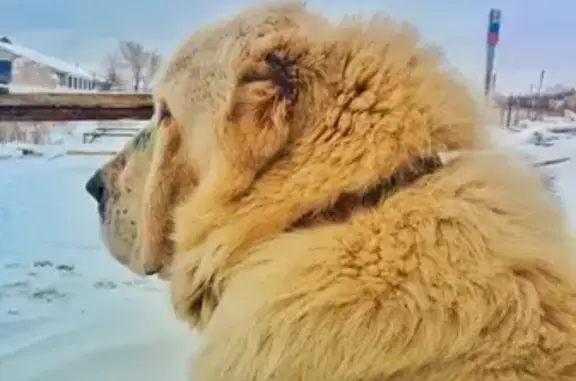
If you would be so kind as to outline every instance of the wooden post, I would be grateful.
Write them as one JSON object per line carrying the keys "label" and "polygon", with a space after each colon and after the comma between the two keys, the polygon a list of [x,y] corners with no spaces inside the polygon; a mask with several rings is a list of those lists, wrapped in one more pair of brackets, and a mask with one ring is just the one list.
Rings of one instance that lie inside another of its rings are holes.
{"label": "wooden post", "polygon": [[13,93],[11,94],[0,94],[0,122],[20,122],[63,121],[112,120],[125,119],[145,120],[151,118],[153,114],[153,102],[151,94],[111,93]]}

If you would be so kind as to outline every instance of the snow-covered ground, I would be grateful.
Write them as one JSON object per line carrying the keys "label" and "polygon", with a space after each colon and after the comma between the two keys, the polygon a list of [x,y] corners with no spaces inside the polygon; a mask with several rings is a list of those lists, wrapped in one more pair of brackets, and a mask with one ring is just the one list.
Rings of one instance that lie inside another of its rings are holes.
{"label": "snow-covered ground", "polygon": [[544,177],[550,180],[551,189],[561,204],[565,214],[568,230],[576,234],[576,121],[554,119],[550,118],[547,122],[525,122],[525,126],[515,131],[506,130],[499,128],[495,128],[492,133],[493,141],[497,147],[515,152],[524,157],[530,163],[535,165],[537,171],[541,172]]}
{"label": "snow-covered ground", "polygon": [[[88,177],[107,157],[65,156],[66,149],[105,149],[123,146],[123,140],[83,145],[79,142],[80,132],[95,126],[87,124],[72,129],[64,128],[55,132],[54,145],[39,147],[15,144],[0,146],[0,381],[71,381],[186,380],[188,360],[193,354],[198,338],[173,317],[166,289],[160,280],[136,278],[109,257],[98,237],[98,227],[94,204],[82,188]],[[545,123],[530,124],[518,133],[494,129],[494,141],[503,149],[517,150],[533,163],[551,163],[538,169],[553,177],[552,189],[557,193],[571,225],[576,227],[576,130],[575,122],[549,121]],[[45,154],[41,157],[22,157],[19,148],[32,148]]]}
{"label": "snow-covered ground", "polygon": [[[186,380],[188,361],[194,349],[197,339],[184,324],[177,321],[172,314],[167,292],[162,282],[155,279],[141,279],[132,275],[108,255],[98,237],[98,224],[94,203],[83,190],[84,183],[93,171],[108,158],[104,156],[61,156],[66,149],[76,149],[83,145],[67,132],[64,144],[41,147],[22,145],[46,153],[43,157],[19,158],[20,153],[15,144],[0,147],[0,381],[69,381]],[[124,144],[121,140],[86,145],[86,149],[116,148]]]}

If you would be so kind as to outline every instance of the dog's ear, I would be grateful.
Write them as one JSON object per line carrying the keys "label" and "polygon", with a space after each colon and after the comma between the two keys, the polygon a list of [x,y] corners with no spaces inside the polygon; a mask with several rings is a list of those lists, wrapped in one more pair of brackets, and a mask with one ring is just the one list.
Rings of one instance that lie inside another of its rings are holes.
{"label": "dog's ear", "polygon": [[279,152],[289,139],[291,131],[291,123],[295,105],[298,100],[300,88],[298,55],[290,41],[277,36],[268,36],[252,43],[238,59],[235,66],[236,81],[224,122],[218,132],[229,160],[241,172],[257,173]]}
{"label": "dog's ear", "polygon": [[172,224],[172,214],[174,207],[195,182],[195,176],[187,162],[185,154],[181,149],[182,145],[182,138],[180,128],[163,102],[159,107],[157,128],[155,129],[154,150],[148,176],[144,189],[143,200],[142,221],[139,225],[141,231],[140,252],[142,265],[146,274],[154,274],[166,266],[171,259],[173,249],[170,235],[173,229]]}

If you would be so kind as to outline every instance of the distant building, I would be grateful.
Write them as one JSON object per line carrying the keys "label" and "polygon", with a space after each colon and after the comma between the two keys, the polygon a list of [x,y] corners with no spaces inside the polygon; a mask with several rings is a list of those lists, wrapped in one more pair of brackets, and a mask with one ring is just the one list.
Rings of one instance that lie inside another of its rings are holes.
{"label": "distant building", "polygon": [[94,74],[84,70],[77,65],[69,63],[53,57],[47,56],[36,51],[13,43],[8,38],[4,37],[0,39],[0,61],[8,61],[12,62],[12,71],[10,88],[28,88],[33,91],[44,90],[93,91],[99,90],[105,81]]}

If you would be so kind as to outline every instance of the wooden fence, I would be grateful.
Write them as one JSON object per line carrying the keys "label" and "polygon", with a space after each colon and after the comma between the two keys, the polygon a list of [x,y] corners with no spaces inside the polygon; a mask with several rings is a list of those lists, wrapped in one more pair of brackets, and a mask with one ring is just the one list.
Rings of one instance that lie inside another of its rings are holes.
{"label": "wooden fence", "polygon": [[123,119],[144,120],[149,119],[153,114],[153,102],[151,94],[101,93],[10,93],[8,94],[0,94],[0,122],[80,121],[101,120],[114,120]]}
{"label": "wooden fence", "polygon": [[[14,93],[0,94],[0,122],[23,122],[96,121],[107,121],[123,119],[142,120],[150,119],[153,114],[153,100],[151,94],[107,93]],[[511,126],[518,117],[512,116],[517,103],[511,96],[501,107],[501,118],[504,125]],[[84,140],[108,134],[117,134],[113,136],[131,136],[136,132],[123,130],[114,132],[108,131],[103,127],[85,135]],[[569,159],[562,158],[535,164],[535,166],[544,166],[561,163]],[[73,151],[68,154],[78,155],[87,153],[83,151]],[[106,152],[90,154],[114,154],[114,152]],[[534,108],[532,112],[536,115],[540,109]]]}

